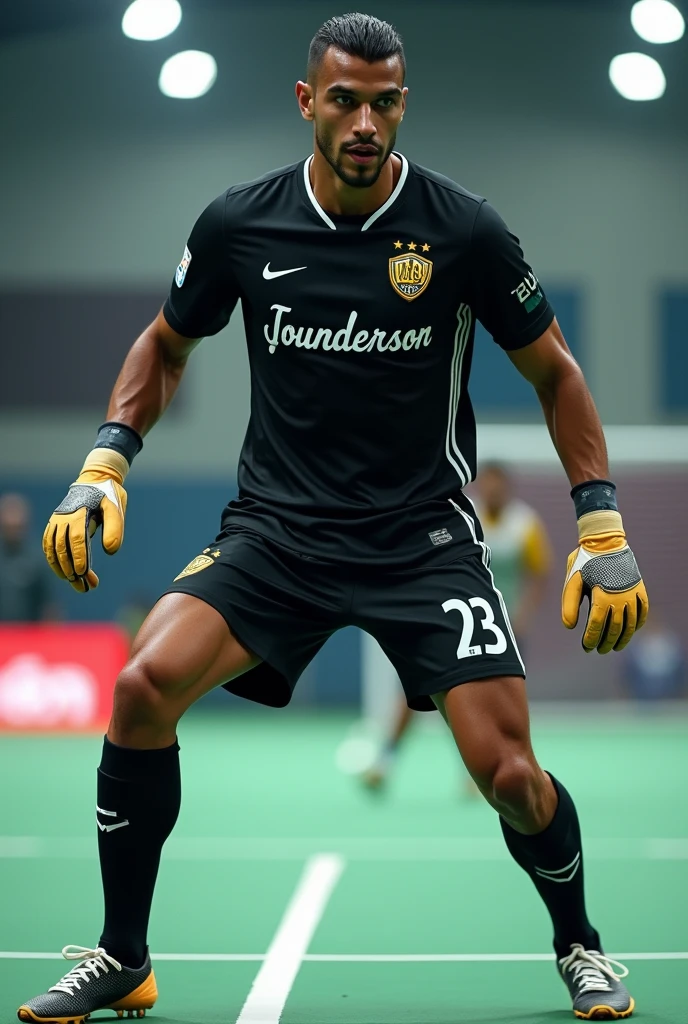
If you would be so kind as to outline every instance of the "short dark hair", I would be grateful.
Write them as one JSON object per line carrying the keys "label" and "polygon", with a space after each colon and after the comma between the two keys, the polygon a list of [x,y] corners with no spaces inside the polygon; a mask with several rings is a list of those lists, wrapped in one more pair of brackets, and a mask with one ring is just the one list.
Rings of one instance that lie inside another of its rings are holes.
{"label": "short dark hair", "polygon": [[307,79],[312,83],[328,47],[333,46],[350,55],[359,57],[370,63],[387,59],[393,56],[399,56],[404,78],[406,70],[406,64],[402,40],[394,26],[373,16],[361,13],[350,13],[331,18],[322,25],[310,43],[308,58]]}

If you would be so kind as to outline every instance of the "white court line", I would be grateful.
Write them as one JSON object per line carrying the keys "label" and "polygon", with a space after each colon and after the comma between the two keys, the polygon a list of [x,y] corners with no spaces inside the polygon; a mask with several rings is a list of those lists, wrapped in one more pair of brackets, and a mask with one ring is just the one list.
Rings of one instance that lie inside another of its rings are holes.
{"label": "white court line", "polygon": [[[332,837],[325,840],[329,848],[336,851],[347,860],[376,861],[475,862],[512,861],[502,837],[469,838],[463,837]],[[323,837],[259,837],[249,838],[173,836],[166,845],[163,857],[169,861],[302,861],[316,854],[323,843]],[[650,861],[688,861],[688,838],[645,838],[587,838],[584,843],[584,854],[587,860]],[[0,836],[0,858],[19,859],[91,859],[96,856],[95,837]]]}
{"label": "white court line", "polygon": [[267,952],[263,963],[255,978],[236,1024],[279,1024],[283,1009],[311,940],[331,895],[344,869],[345,861],[338,854],[318,854],[309,860]]}
{"label": "white court line", "polygon": [[[303,954],[301,962],[346,963],[352,962],[371,963],[409,963],[496,962],[551,962],[555,955],[551,953],[458,954]],[[151,953],[152,961],[213,962],[261,962],[266,960],[266,954],[216,953]],[[688,960],[688,952],[632,952],[607,954],[615,959],[633,961],[669,961]],[[62,960],[61,953],[41,952],[0,951],[0,959],[35,960]]]}

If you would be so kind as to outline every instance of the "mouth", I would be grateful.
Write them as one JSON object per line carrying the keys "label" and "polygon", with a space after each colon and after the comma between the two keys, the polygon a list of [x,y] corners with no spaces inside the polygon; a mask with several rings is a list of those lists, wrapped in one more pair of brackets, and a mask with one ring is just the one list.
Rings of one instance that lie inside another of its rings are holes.
{"label": "mouth", "polygon": [[379,156],[379,151],[377,147],[370,145],[361,145],[346,148],[347,153],[356,164],[365,165],[372,163]]}

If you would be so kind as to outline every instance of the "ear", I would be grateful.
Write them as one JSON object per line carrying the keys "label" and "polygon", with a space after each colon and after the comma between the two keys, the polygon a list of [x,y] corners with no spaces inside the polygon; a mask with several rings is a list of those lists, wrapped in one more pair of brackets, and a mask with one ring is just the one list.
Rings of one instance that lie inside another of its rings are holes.
{"label": "ear", "polygon": [[314,106],[314,91],[311,85],[302,81],[297,81],[295,88],[295,92],[300,111],[303,118],[308,121],[312,121],[314,118],[313,104]]}
{"label": "ear", "polygon": [[402,111],[401,118],[402,120],[406,109],[407,98],[408,92],[408,87],[403,87],[402,92],[402,98],[401,107]]}

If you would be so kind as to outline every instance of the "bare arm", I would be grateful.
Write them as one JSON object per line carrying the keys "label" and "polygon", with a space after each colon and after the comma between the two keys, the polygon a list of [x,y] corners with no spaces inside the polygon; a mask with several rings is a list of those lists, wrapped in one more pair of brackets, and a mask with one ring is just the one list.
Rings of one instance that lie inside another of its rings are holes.
{"label": "bare arm", "polygon": [[600,419],[582,372],[567,346],[556,318],[549,328],[537,340],[521,349],[510,351],[508,356],[524,378],[533,385],[540,401],[550,435],[572,486],[592,479],[608,479],[609,473],[606,445]]}
{"label": "bare arm", "polygon": [[127,355],[112,392],[107,413],[107,420],[126,424],[143,436],[148,432],[162,415],[170,403],[182,378],[189,355],[201,339],[189,339],[179,334],[170,327],[161,311],[135,342]]}

